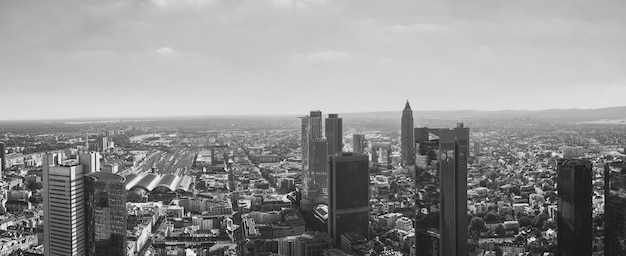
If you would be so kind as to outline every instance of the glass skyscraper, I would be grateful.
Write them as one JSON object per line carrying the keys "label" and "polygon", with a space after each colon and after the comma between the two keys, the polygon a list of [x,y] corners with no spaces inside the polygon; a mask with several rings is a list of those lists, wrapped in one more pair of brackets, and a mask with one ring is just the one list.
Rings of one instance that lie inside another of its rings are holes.
{"label": "glass skyscraper", "polygon": [[575,159],[576,160],[560,159],[558,161],[557,188],[558,200],[557,223],[558,230],[557,239],[557,256],[592,255],[592,176],[593,176],[591,163],[587,160]]}
{"label": "glass skyscraper", "polygon": [[85,227],[87,240],[86,256],[122,256],[126,255],[126,200],[125,179],[121,176],[112,173],[96,172],[94,173],[86,174],[84,187],[85,191],[85,219],[86,223]]}
{"label": "glass skyscraper", "polygon": [[604,232],[605,246],[604,244],[605,255],[626,255],[626,172],[623,171],[624,163],[612,167],[610,163],[605,166],[605,209]]}
{"label": "glass skyscraper", "polygon": [[415,128],[415,140],[418,144],[418,155],[416,159],[416,186],[417,190],[416,201],[416,255],[420,256],[431,255],[453,256],[468,255],[467,186],[467,160],[469,140],[469,128],[465,128],[462,123],[453,129],[439,129]]}
{"label": "glass skyscraper", "polygon": [[369,161],[366,155],[347,153],[341,155],[331,156],[329,162],[329,200],[328,231],[336,246],[341,245],[341,235],[347,232],[357,233],[369,239]]}
{"label": "glass skyscraper", "polygon": [[343,133],[342,126],[343,128],[342,118],[338,118],[338,114],[329,114],[325,121],[325,135],[327,139],[328,143],[328,155],[331,156],[342,152],[343,146]]}

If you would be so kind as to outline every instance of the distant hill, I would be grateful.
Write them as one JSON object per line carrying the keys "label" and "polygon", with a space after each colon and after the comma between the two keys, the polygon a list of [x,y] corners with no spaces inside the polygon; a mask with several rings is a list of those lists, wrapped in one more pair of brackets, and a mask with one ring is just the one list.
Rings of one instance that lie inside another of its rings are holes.
{"label": "distant hill", "polygon": [[[564,121],[581,122],[597,121],[604,123],[615,123],[626,119],[626,106],[615,107],[595,109],[553,109],[532,111],[524,110],[479,111],[471,110],[443,111],[418,111],[414,110],[414,118],[433,119],[475,120],[486,119],[506,119],[519,118],[542,119],[548,119]],[[354,113],[346,113],[340,114],[341,117],[348,118],[400,119],[401,115],[401,110],[397,111],[376,112]]]}

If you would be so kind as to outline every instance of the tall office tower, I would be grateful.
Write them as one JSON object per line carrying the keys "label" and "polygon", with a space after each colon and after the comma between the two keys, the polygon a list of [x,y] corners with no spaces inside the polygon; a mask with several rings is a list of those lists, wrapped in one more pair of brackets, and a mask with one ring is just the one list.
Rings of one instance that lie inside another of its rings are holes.
{"label": "tall office tower", "polygon": [[604,179],[605,177],[605,193],[604,242],[604,247],[605,255],[626,255],[626,172],[620,171],[624,166],[620,164],[616,166],[609,166],[613,164],[607,164],[605,167]]}
{"label": "tall office tower", "polygon": [[592,175],[592,164],[586,160],[577,159],[573,160],[563,159],[559,159],[557,170],[557,188],[558,200],[557,223],[558,230],[557,239],[557,256],[588,255],[592,255]]}
{"label": "tall office tower", "polygon": [[107,149],[108,147],[108,139],[105,135],[105,137],[102,137],[101,145],[100,150],[101,151],[103,151]]}
{"label": "tall office tower", "polygon": [[302,166],[303,172],[302,191],[302,198],[300,207],[304,209],[314,209],[317,189],[315,185],[315,179],[313,175],[315,166],[314,160],[315,158],[315,140],[321,138],[322,138],[322,115],[321,111],[311,111],[309,116],[301,117],[302,122],[301,131]]}
{"label": "tall office tower", "polygon": [[87,240],[86,247],[87,256],[126,256],[126,200],[125,179],[121,176],[112,173],[96,172],[94,173],[86,174],[84,179],[85,207],[85,219],[86,223],[85,227]]}
{"label": "tall office tower", "polygon": [[416,256],[433,255],[452,256],[467,255],[468,249],[467,193],[467,156],[469,152],[469,128],[465,128],[461,122],[453,129],[441,129],[415,128],[415,142],[419,143],[418,152],[418,158],[416,162],[416,186],[418,193],[416,197]]}
{"label": "tall office tower", "polygon": [[474,158],[476,158],[480,155],[481,145],[480,147],[480,142],[474,142]]}
{"label": "tall office tower", "polygon": [[84,184],[83,167],[75,161],[69,160],[60,165],[55,164],[57,155],[52,154],[45,154],[43,158],[43,186],[44,208],[44,248],[46,256],[85,256],[85,233]]}
{"label": "tall office tower", "polygon": [[365,144],[365,135],[361,134],[353,134],[353,152],[356,153],[361,154],[364,152]]}
{"label": "tall office tower", "polygon": [[88,151],[90,150],[89,147],[89,136],[87,132],[85,135],[85,146],[84,144],[85,149],[83,150]]}
{"label": "tall office tower", "polygon": [[329,160],[329,197],[328,230],[330,236],[333,240],[335,246],[341,246],[341,235],[347,232],[357,233],[369,239],[369,165],[368,157],[366,155],[350,153],[342,153],[341,155],[331,156]]}
{"label": "tall office tower", "polygon": [[315,186],[318,190],[318,194],[321,194],[321,202],[326,203],[327,195],[328,191],[328,155],[327,150],[328,144],[326,138],[319,138],[315,140],[315,146],[313,163],[313,167],[311,171],[311,174],[314,179]]}
{"label": "tall office tower", "polygon": [[100,164],[101,156],[99,152],[87,152],[89,153],[85,153],[79,154],[79,164],[83,166],[85,174],[90,173],[92,173],[100,171]]}
{"label": "tall office tower", "polygon": [[6,162],[5,155],[5,144],[2,142],[0,142],[0,176],[1,178],[3,174],[4,176],[5,170],[5,166]]}
{"label": "tall office tower", "polygon": [[406,165],[410,165],[414,163],[415,154],[414,151],[414,126],[413,113],[410,106],[408,100],[402,113],[401,126],[401,158],[402,162]]}
{"label": "tall office tower", "polygon": [[342,152],[343,145],[343,141],[342,118],[338,118],[338,114],[329,114],[325,121],[326,122],[325,127],[325,135],[328,141],[328,155],[331,156]]}

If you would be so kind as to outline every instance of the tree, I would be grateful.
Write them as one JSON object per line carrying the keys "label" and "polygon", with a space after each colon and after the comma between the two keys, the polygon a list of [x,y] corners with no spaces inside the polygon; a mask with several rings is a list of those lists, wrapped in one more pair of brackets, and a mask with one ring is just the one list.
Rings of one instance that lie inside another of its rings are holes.
{"label": "tree", "polygon": [[548,219],[549,219],[549,216],[545,214],[539,214],[534,218],[533,223],[534,226],[539,228],[543,227],[544,222]]}
{"label": "tree", "polygon": [[479,232],[485,229],[485,223],[483,219],[479,217],[476,217],[472,219],[470,223],[470,230],[473,232]]}
{"label": "tree", "polygon": [[484,221],[490,223],[498,222],[499,221],[499,217],[497,215],[490,212],[491,213],[487,213],[484,218]]}
{"label": "tree", "polygon": [[518,218],[518,221],[520,225],[520,227],[524,227],[531,226],[532,224],[531,220],[529,220],[531,219],[525,216],[521,216],[523,217]]}
{"label": "tree", "polygon": [[508,192],[516,195],[519,196],[521,195],[521,191],[520,191],[519,187],[515,186],[512,186],[508,188]]}
{"label": "tree", "polygon": [[506,233],[506,231],[503,225],[502,224],[498,224],[495,229],[494,231],[496,235],[500,236],[504,236]]}
{"label": "tree", "polygon": [[547,220],[543,222],[543,230],[553,229],[554,230],[556,229],[556,225],[553,221],[549,220]]}

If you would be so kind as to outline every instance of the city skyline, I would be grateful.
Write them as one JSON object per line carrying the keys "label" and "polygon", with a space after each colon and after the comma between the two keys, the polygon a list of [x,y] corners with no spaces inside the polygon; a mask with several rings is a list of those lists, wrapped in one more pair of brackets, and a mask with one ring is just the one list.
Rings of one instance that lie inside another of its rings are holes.
{"label": "city skyline", "polygon": [[[534,1],[504,3],[488,1],[465,3],[454,1],[403,1],[390,4],[379,2],[341,2],[326,0],[221,1],[217,0],[138,0],[134,1],[66,1],[58,3],[43,3],[31,1],[3,1],[0,5],[0,34],[5,40],[0,41],[0,72],[5,106],[12,110],[3,112],[1,120],[95,117],[152,116],[223,114],[297,114],[316,108],[319,98],[327,98],[326,107],[338,113],[397,109],[393,103],[411,99],[415,110],[451,110],[459,107],[481,110],[510,109],[593,108],[623,105],[620,95],[626,94],[625,62],[626,20],[623,15],[626,5],[617,1],[603,0],[601,4],[578,1],[574,2],[561,0],[549,3]],[[440,104],[435,97],[421,97],[425,92],[433,93],[444,90],[456,104]],[[346,104],[356,91],[362,104]],[[566,101],[553,101],[553,95],[570,99]]]}

